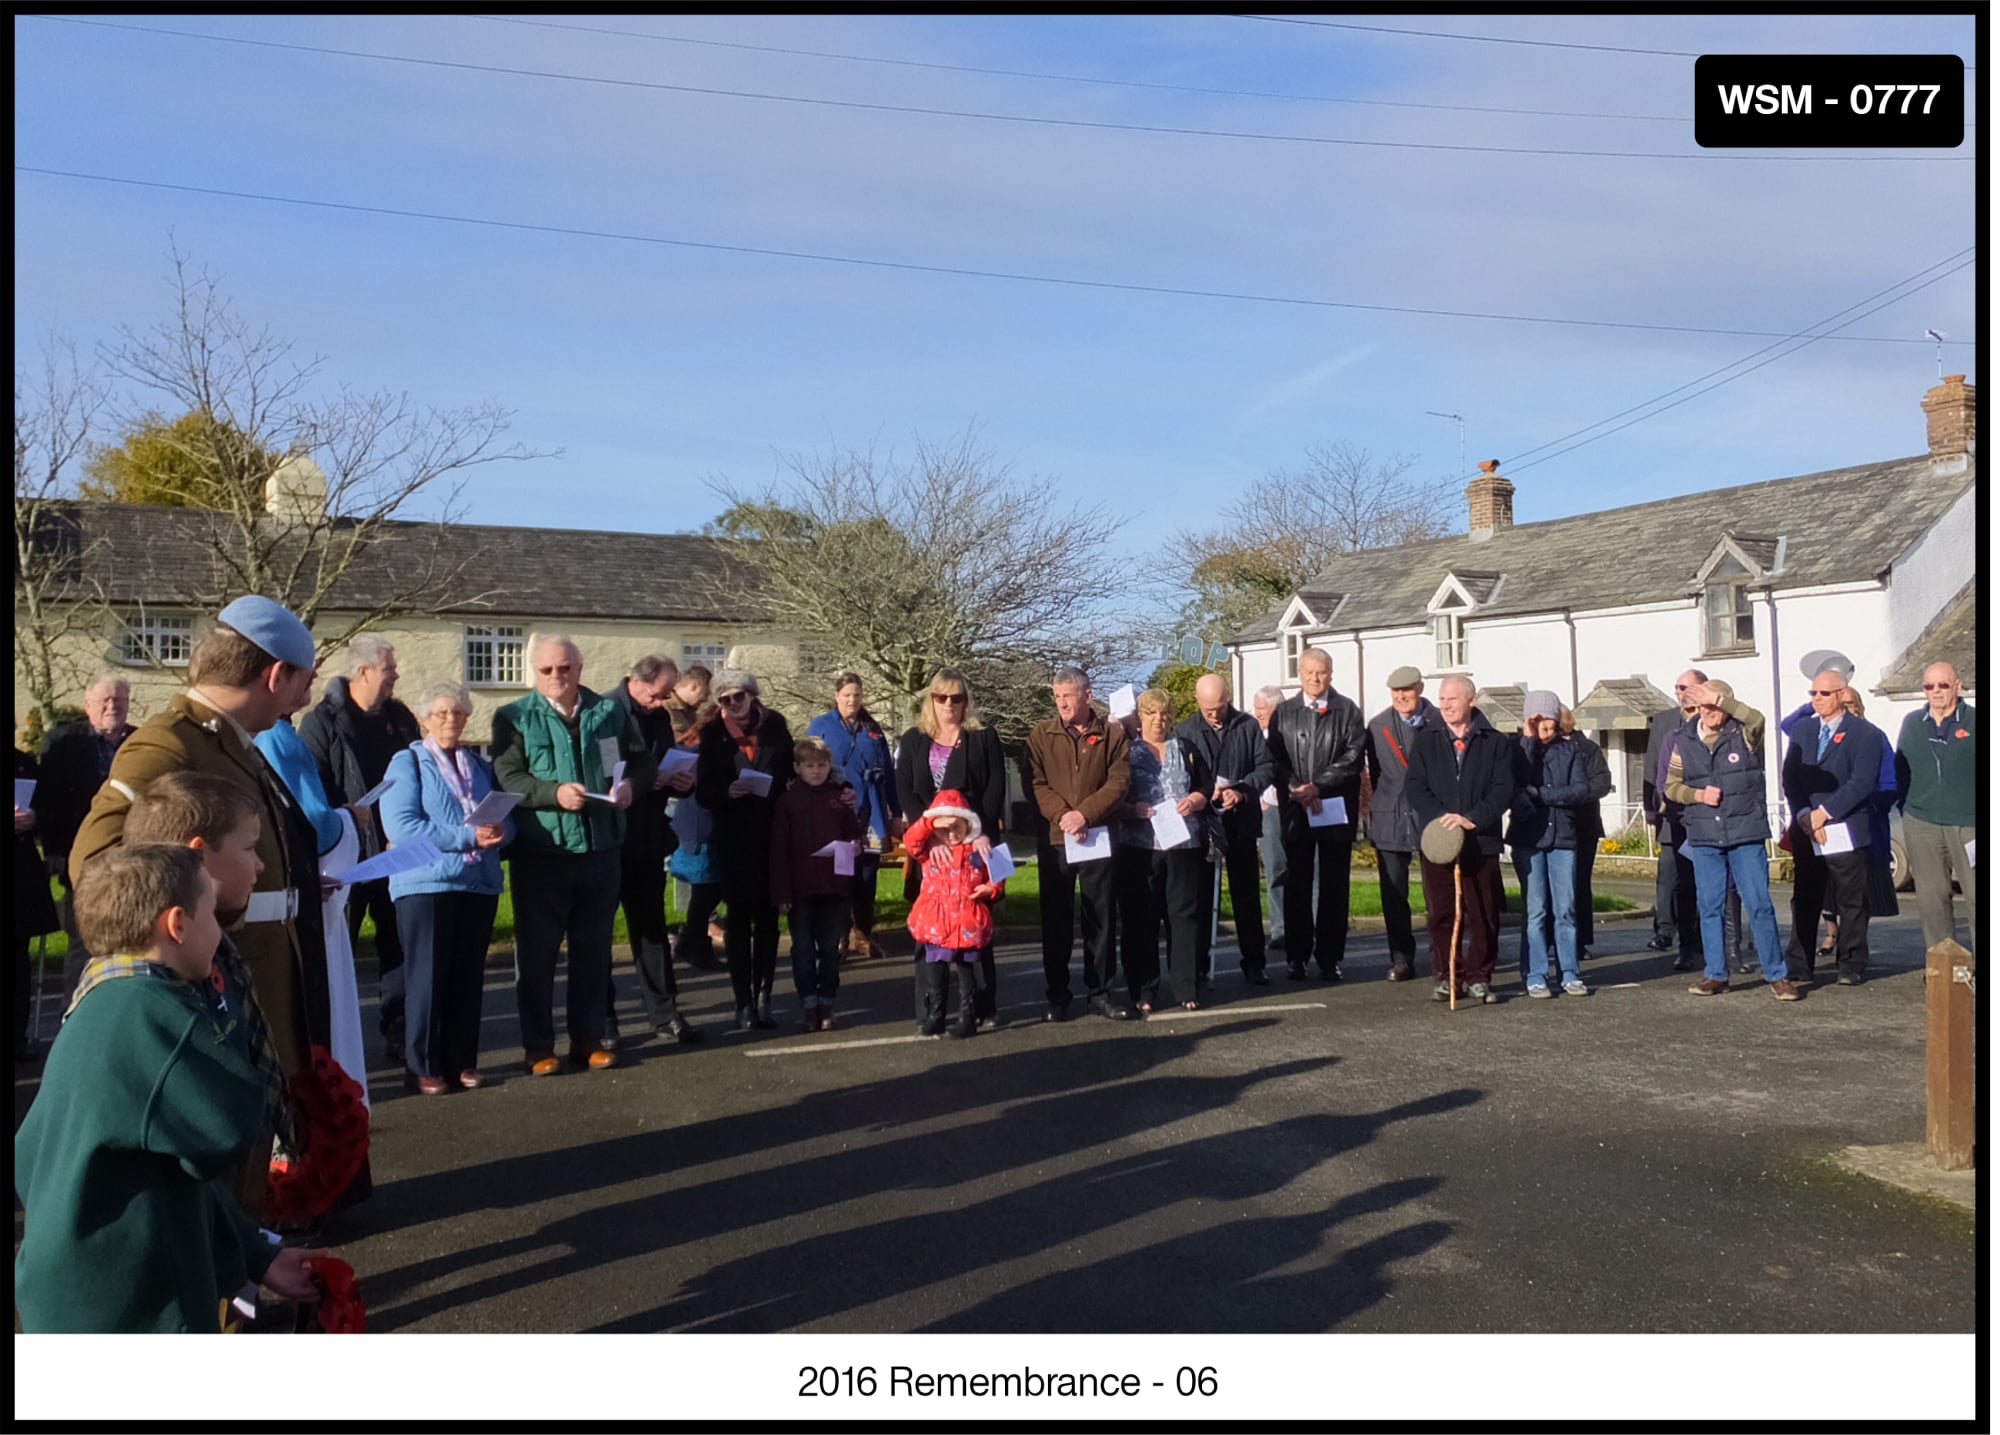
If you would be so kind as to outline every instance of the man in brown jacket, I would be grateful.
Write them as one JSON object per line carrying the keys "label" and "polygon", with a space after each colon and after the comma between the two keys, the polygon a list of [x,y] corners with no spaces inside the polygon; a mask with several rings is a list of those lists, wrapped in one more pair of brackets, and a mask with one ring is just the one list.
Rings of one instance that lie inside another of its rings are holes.
{"label": "man in brown jacket", "polygon": [[[1027,737],[1034,797],[1042,819],[1037,826],[1041,929],[1048,1005],[1044,1021],[1066,1021],[1072,999],[1068,966],[1076,915],[1075,892],[1080,886],[1084,974],[1090,1012],[1119,1021],[1133,1015],[1110,989],[1115,949],[1115,895],[1109,835],[1103,828],[1108,813],[1123,801],[1129,782],[1126,730],[1092,711],[1090,679],[1077,667],[1058,670],[1051,687],[1058,715],[1035,726]],[[1093,827],[1104,851],[1100,860],[1072,862],[1066,854],[1065,838],[1083,839]]]}

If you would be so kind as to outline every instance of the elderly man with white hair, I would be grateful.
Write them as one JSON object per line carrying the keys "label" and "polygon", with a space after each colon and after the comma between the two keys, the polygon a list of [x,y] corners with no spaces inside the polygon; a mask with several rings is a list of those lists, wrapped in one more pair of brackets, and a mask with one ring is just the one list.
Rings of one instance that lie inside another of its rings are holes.
{"label": "elderly man with white hair", "polygon": [[1224,853],[1243,975],[1250,984],[1268,985],[1258,866],[1258,844],[1262,826],[1259,796],[1272,781],[1272,768],[1259,720],[1233,707],[1229,679],[1218,673],[1206,673],[1196,681],[1197,711],[1177,725],[1174,735],[1188,748],[1198,754],[1215,776],[1213,806],[1220,812]]}
{"label": "elderly man with white hair", "polygon": [[[335,808],[350,806],[382,781],[394,756],[422,738],[421,726],[406,705],[393,696],[399,675],[394,646],[378,634],[361,634],[349,640],[345,675],[329,679],[320,702],[298,721],[298,736],[311,753],[328,801]],[[400,1064],[404,1058],[404,955],[388,878],[356,885],[349,890],[346,916],[350,945],[356,941],[364,916],[374,915],[378,968],[379,1026],[389,1060]],[[360,857],[379,853],[386,844],[377,812],[365,807],[354,812]]]}
{"label": "elderly man with white hair", "polygon": [[1789,726],[1790,744],[1783,763],[1782,789],[1793,826],[1792,843],[1795,865],[1792,936],[1787,951],[1788,976],[1795,985],[1808,985],[1814,977],[1817,932],[1824,900],[1830,890],[1839,921],[1836,953],[1839,985],[1860,986],[1866,975],[1868,922],[1867,889],[1873,806],[1886,748],[1886,736],[1864,719],[1847,713],[1841,697],[1849,679],[1841,667],[1827,666],[1814,676],[1810,690],[1812,717]]}
{"label": "elderly man with white hair", "polygon": [[1366,723],[1356,703],[1331,688],[1331,655],[1316,647],[1302,653],[1299,666],[1301,692],[1280,705],[1271,720],[1269,742],[1288,870],[1286,927],[1291,943],[1287,950],[1287,975],[1295,981],[1306,978],[1308,959],[1315,960],[1321,980],[1341,982],[1349,916],[1351,854],[1359,811],[1360,787],[1366,740]]}
{"label": "elderly man with white hair", "polygon": [[130,687],[125,678],[111,671],[93,676],[84,693],[84,719],[58,725],[49,731],[40,752],[40,771],[33,803],[48,871],[58,875],[64,890],[58,913],[70,944],[64,967],[65,995],[72,993],[91,956],[77,931],[66,871],[70,848],[97,792],[107,778],[119,747],[135,729],[129,721]]}
{"label": "elderly man with white hair", "polygon": [[535,690],[494,714],[492,762],[502,788],[521,795],[515,839],[508,851],[517,935],[516,989],[527,1069],[532,1076],[551,1075],[559,1071],[552,1008],[556,960],[568,942],[567,1022],[570,1065],[602,1069],[615,1065],[615,1053],[605,1041],[615,913],[620,899],[621,855],[627,816],[635,791],[651,791],[657,764],[642,733],[617,701],[582,687],[583,658],[576,643],[565,635],[534,635],[526,647]]}
{"label": "elderly man with white hair", "polygon": [[1901,726],[1896,753],[1898,804],[1904,812],[1904,834],[1927,949],[1954,936],[1952,881],[1955,875],[1967,906],[1969,945],[1977,945],[1978,933],[1973,847],[1977,839],[1978,800],[1977,745],[1979,728],[1975,708],[1963,699],[1960,675],[1949,662],[1931,663],[1922,676],[1926,707],[1908,715]]}
{"label": "elderly man with white hair", "polygon": [[[1267,786],[1258,793],[1261,826],[1258,847],[1263,866],[1265,886],[1268,893],[1268,923],[1267,950],[1283,953],[1286,947],[1283,901],[1287,871],[1280,824],[1278,797],[1274,787]],[[1269,726],[1272,716],[1286,695],[1281,687],[1272,683],[1259,688],[1252,696],[1252,712],[1268,750]]]}

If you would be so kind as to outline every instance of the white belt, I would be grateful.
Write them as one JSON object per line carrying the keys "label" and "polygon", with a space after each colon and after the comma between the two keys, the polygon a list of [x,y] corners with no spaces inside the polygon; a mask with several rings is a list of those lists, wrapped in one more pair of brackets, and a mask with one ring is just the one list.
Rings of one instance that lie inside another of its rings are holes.
{"label": "white belt", "polygon": [[255,892],[249,899],[244,919],[246,923],[257,923],[294,920],[298,911],[298,894],[296,889],[289,889]]}

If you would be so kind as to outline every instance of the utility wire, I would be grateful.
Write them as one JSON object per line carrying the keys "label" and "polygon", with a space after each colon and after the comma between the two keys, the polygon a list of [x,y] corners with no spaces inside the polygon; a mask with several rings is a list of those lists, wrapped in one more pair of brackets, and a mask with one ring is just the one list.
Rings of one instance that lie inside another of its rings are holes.
{"label": "utility wire", "polygon": [[[16,164],[15,172],[295,206],[710,251],[802,260],[860,267],[1112,291],[1325,309],[1562,326],[1762,338],[1792,338],[1779,332],[1572,318],[1376,304],[988,270],[694,240],[250,192]],[[1929,340],[1886,336],[1841,336],[1846,343],[1929,344]],[[1952,346],[1968,346],[1971,341],[1951,340]]]}
{"label": "utility wire", "polygon": [[1972,163],[1971,156],[1888,154],[1884,155],[1754,154],[1721,151],[1647,152],[1450,144],[1347,138],[1096,121],[823,98],[646,81],[434,59],[170,29],[67,16],[37,16],[28,18],[184,39],[476,73],[544,79],[621,88],[877,112],[1121,132],[1382,149],[1573,158],[1577,157],[1725,162],[1840,163]]}
{"label": "utility wire", "polygon": [[[1793,336],[1803,340],[1792,347],[1773,354],[1750,366],[1695,391],[1673,401],[1654,408],[1649,412],[1641,414],[1615,426],[1571,444],[1552,453],[1548,453],[1539,458],[1532,459],[1516,468],[1516,472],[1531,468],[1573,452],[1577,449],[1657,416],[1738,379],[1742,378],[1770,364],[1787,357],[1823,339],[1832,337],[1837,333],[1837,329],[1845,327],[1906,299],[1935,283],[1970,266],[1975,261],[1966,259],[1942,273],[1938,274],[1908,290],[1873,306],[1854,316],[1827,333],[1807,336],[1807,330]],[[1645,408],[1689,387],[1691,385],[1684,384],[1642,404],[1633,408]],[[1779,348],[1787,340],[1760,350],[1733,365],[1726,365],[1724,369],[1737,367],[1760,354],[1764,354],[1771,348]],[[1602,425],[1593,425],[1551,443],[1563,443],[1575,435],[1589,432],[1589,428],[1596,428]],[[1633,409],[1629,408],[1621,412],[1625,414],[1633,413]],[[1901,288],[1902,284],[1889,286],[1893,289]],[[1702,379],[1697,379],[1689,383],[1702,383]],[[1531,449],[1525,452],[1531,454],[1539,450]],[[1508,465],[1514,464],[1514,460],[1507,460]],[[1546,444],[1539,448],[1547,448],[1552,445]],[[1713,375],[1704,375],[1704,380]],[[1717,370],[1713,373],[1720,373],[1724,370]],[[1602,423],[1609,423],[1613,420],[1606,420]],[[1621,415],[1613,415],[1614,420]],[[1906,284],[1911,281],[1901,281]],[[1862,303],[1868,303],[1865,299]],[[1819,326],[1815,325],[1808,328]]]}
{"label": "utility wire", "polygon": [[470,18],[518,26],[761,53],[957,73],[1214,96],[1534,117],[1582,118],[1692,124],[1692,116],[1529,109],[1492,106],[1454,105],[1277,91],[1247,90],[932,62],[652,33],[497,15],[475,15]]}

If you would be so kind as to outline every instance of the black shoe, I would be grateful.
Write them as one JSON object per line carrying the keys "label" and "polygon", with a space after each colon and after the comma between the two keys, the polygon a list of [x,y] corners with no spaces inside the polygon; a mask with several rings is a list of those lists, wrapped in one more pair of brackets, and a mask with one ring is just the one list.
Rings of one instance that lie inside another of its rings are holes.
{"label": "black shoe", "polygon": [[1342,967],[1337,963],[1330,967],[1320,969],[1319,974],[1320,980],[1330,983],[1337,984],[1343,982]]}
{"label": "black shoe", "polygon": [[1387,975],[1387,980],[1395,982],[1408,981],[1414,977],[1414,968],[1411,962],[1403,960],[1397,960],[1392,963]]}
{"label": "black shoe", "polygon": [[1306,979],[1307,973],[1304,963],[1300,962],[1292,962],[1287,965],[1287,978],[1294,981],[1301,981]]}
{"label": "black shoe", "polygon": [[1836,984],[1842,986],[1858,986],[1864,983],[1864,975],[1843,971],[1836,977]]}
{"label": "black shoe", "polygon": [[670,1043],[698,1044],[705,1039],[704,1034],[676,1012],[667,1019],[658,1029],[659,1034]]}
{"label": "black shoe", "polygon": [[1066,1022],[1069,1018],[1068,1006],[1050,1003],[1043,1014],[1042,1021],[1046,1023],[1059,1023]]}
{"label": "black shoe", "polygon": [[1671,970],[1678,972],[1683,972],[1695,970],[1701,967],[1702,963],[1693,956],[1684,953],[1676,956],[1671,964]]}
{"label": "black shoe", "polygon": [[1090,998],[1087,1008],[1091,1013],[1111,1020],[1122,1021],[1133,1019],[1135,1014],[1113,998],[1101,996]]}
{"label": "black shoe", "polygon": [[1269,985],[1270,979],[1263,967],[1256,968],[1244,968],[1242,973],[1246,982],[1254,985],[1265,986]]}
{"label": "black shoe", "polygon": [[1647,949],[1658,952],[1663,952],[1671,949],[1674,945],[1673,940],[1656,934],[1646,942]]}

